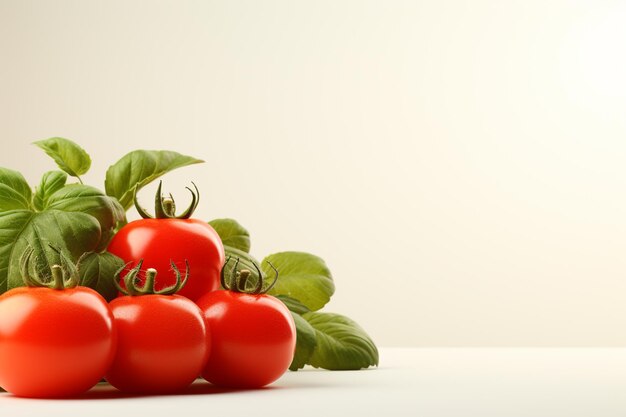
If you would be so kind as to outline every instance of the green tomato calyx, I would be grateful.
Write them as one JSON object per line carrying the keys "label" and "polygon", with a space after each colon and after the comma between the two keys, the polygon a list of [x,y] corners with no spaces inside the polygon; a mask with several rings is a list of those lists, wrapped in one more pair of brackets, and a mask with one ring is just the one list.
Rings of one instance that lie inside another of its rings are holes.
{"label": "green tomato calyx", "polygon": [[199,191],[196,185],[192,182],[195,191],[188,187],[185,188],[191,193],[192,199],[190,205],[184,212],[177,216],[175,213],[176,209],[176,205],[172,194],[169,194],[168,197],[164,197],[162,193],[162,181],[160,181],[157,190],[155,197],[155,216],[150,215],[138,202],[137,197],[137,188],[135,188],[134,197],[134,203],[137,210],[143,219],[150,219],[154,218],[159,219],[187,219],[191,217],[198,205],[200,197]]}
{"label": "green tomato calyx", "polygon": [[139,286],[140,281],[137,275],[142,271],[143,259],[141,259],[137,265],[128,271],[124,278],[125,288],[120,285],[120,274],[128,267],[128,263],[116,271],[113,278],[115,286],[122,294],[130,296],[153,295],[173,295],[182,289],[187,282],[189,275],[189,262],[185,260],[186,267],[184,277],[181,278],[181,272],[173,261],[169,261],[176,276],[176,282],[171,286],[158,290],[155,289],[155,279],[157,274],[157,270],[153,268],[149,268],[145,270],[145,281],[142,286]]}
{"label": "green tomato calyx", "polygon": [[78,268],[64,252],[49,244],[51,249],[57,253],[59,258],[59,263],[49,264],[50,274],[43,277],[41,275],[41,266],[38,261],[38,257],[33,257],[34,249],[31,245],[25,250],[20,259],[20,271],[24,284],[29,287],[43,287],[58,290],[62,290],[76,287],[80,281],[80,276]]}
{"label": "green tomato calyx", "polygon": [[232,257],[229,256],[221,269],[220,278],[221,285],[224,289],[235,292],[257,295],[266,293],[274,286],[278,279],[279,273],[272,263],[266,261],[274,271],[275,275],[271,283],[267,287],[263,288],[264,278],[263,273],[256,262],[251,262],[257,271],[256,278],[257,276],[255,287],[249,290],[247,286],[249,279],[252,274],[249,269],[245,269],[237,270],[241,259],[237,258],[232,268],[229,272],[229,277],[227,281],[226,276],[226,272],[227,266]]}

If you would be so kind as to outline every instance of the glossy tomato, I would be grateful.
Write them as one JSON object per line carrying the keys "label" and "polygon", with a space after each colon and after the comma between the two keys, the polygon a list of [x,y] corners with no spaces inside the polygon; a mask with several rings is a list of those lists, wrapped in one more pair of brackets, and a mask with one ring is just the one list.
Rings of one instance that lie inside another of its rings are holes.
{"label": "glossy tomato", "polygon": [[105,377],[109,383],[124,392],[143,393],[172,393],[182,390],[189,385],[198,377],[206,362],[210,347],[210,341],[202,315],[197,305],[185,297],[165,294],[177,291],[181,285],[176,285],[157,294],[150,294],[153,284],[151,276],[155,273],[151,268],[146,272],[147,278],[143,289],[133,288],[132,280],[140,267],[130,271],[125,291],[135,295],[129,295],[116,298],[110,303],[118,333],[118,347],[115,359]]}
{"label": "glossy tomato", "polygon": [[116,333],[111,312],[105,300],[96,292],[84,286],[64,289],[62,285],[56,288],[21,287],[10,290],[0,296],[0,386],[18,396],[42,398],[75,396],[88,390],[102,378],[112,362],[116,345]]}
{"label": "glossy tomato", "polygon": [[[197,303],[203,313],[208,329],[211,334],[211,355],[201,375],[208,381],[218,386],[248,388],[257,388],[270,384],[280,377],[287,370],[293,359],[296,340],[296,331],[293,317],[284,304],[275,297],[261,293],[259,288],[253,293],[238,292],[246,287],[244,282],[236,282],[231,285],[224,283],[223,287],[231,289],[212,292],[202,297]],[[243,269],[237,276],[246,278],[249,272]]]}
{"label": "glossy tomato", "polygon": [[[115,235],[109,245],[108,250],[134,267],[141,258],[145,266],[160,271],[156,284],[157,290],[173,285],[175,278],[174,273],[169,273],[171,260],[181,269],[185,266],[183,261],[188,260],[190,267],[190,276],[189,281],[179,294],[195,301],[203,295],[219,288],[220,269],[224,261],[224,249],[218,233],[206,222],[190,218],[197,201],[195,193],[191,207],[182,215],[175,218],[173,211],[173,200],[157,199],[156,218],[148,218],[148,214],[136,203],[138,211],[145,218],[128,223]],[[143,275],[139,274],[138,279],[143,282]],[[156,196],[161,194],[160,184]]]}

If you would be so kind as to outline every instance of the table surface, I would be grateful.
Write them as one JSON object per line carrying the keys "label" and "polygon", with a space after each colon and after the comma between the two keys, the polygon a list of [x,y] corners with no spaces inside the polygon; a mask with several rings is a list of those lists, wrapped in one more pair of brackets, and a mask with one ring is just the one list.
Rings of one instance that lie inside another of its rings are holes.
{"label": "table surface", "polygon": [[97,386],[79,399],[61,400],[37,400],[18,398],[0,392],[0,415],[5,416],[75,416],[106,417],[147,415],[151,417],[194,416],[299,417],[316,416],[380,416],[531,417],[605,417],[626,415],[626,349],[603,348],[383,348],[379,368],[360,371],[327,371],[311,369],[288,373],[266,389],[241,391],[221,390],[199,380],[183,394],[163,396],[126,396],[105,385]]}

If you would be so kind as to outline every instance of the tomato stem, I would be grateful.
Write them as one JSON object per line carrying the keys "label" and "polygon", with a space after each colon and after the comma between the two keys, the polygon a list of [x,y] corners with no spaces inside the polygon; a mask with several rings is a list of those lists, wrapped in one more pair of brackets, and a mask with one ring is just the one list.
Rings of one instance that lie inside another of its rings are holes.
{"label": "tomato stem", "polygon": [[236,286],[240,293],[241,292],[245,292],[246,290],[246,285],[249,277],[251,273],[250,270],[246,269],[242,269],[236,273]]}
{"label": "tomato stem", "polygon": [[168,198],[163,197],[162,190],[162,181],[160,181],[155,196],[155,215],[151,216],[144,208],[139,205],[137,198],[137,187],[135,188],[134,199],[134,203],[137,210],[141,217],[145,219],[151,218],[164,219],[189,219],[198,206],[200,195],[199,191],[196,185],[192,182],[195,191],[188,187],[184,187],[191,193],[191,202],[188,208],[181,214],[177,216],[175,212],[176,210],[176,206],[175,201],[171,193],[170,193]]}
{"label": "tomato stem", "polygon": [[148,268],[145,273],[145,282],[143,288],[141,288],[141,293],[145,294],[149,292],[150,290],[153,294],[154,293],[155,283],[155,279],[157,274],[157,270],[153,268]]}
{"label": "tomato stem", "polygon": [[65,288],[64,283],[62,267],[56,264],[51,266],[51,272],[53,281],[52,284],[52,288],[57,290],[61,290]]}
{"label": "tomato stem", "polygon": [[[46,287],[51,289],[60,290],[76,287],[80,281],[80,276],[78,268],[64,252],[53,246],[49,245],[59,256],[60,263],[51,265],[50,268],[51,275],[44,280],[40,276],[36,257],[34,260],[35,265],[30,267],[31,261],[35,250],[30,246],[25,250],[20,259],[20,270],[24,284],[30,287]],[[83,259],[84,254],[79,260]]]}
{"label": "tomato stem", "polygon": [[256,295],[266,293],[274,286],[278,279],[279,274],[278,271],[271,262],[266,261],[275,272],[274,278],[270,285],[263,289],[264,275],[257,263],[253,261],[251,262],[256,270],[257,274],[257,281],[254,289],[250,290],[246,288],[247,283],[252,272],[248,269],[237,270],[241,258],[236,258],[234,265],[230,272],[228,281],[225,276],[225,273],[227,266],[231,259],[229,255],[222,268],[220,274],[220,281],[221,285],[225,290]]}
{"label": "tomato stem", "polygon": [[181,280],[181,272],[174,262],[170,261],[172,269],[176,276],[176,282],[171,286],[158,290],[155,289],[157,270],[153,268],[148,268],[145,272],[145,281],[143,286],[139,286],[140,281],[137,276],[141,271],[143,263],[143,258],[134,268],[130,269],[123,279],[124,283],[124,288],[119,283],[121,273],[129,266],[126,264],[117,270],[113,277],[115,285],[119,292],[127,296],[156,295],[172,295],[179,291],[186,285],[189,275],[189,262],[185,260],[186,269],[184,277]]}
{"label": "tomato stem", "polygon": [[175,217],[175,203],[172,196],[171,197],[171,193],[169,198],[163,198],[162,201],[162,205],[166,216],[171,217]]}
{"label": "tomato stem", "polygon": [[264,291],[265,293],[269,291],[272,287],[273,288],[277,281],[279,276],[279,273],[277,269],[271,262],[267,261],[266,261],[269,266],[274,270],[275,274],[274,278],[272,282]]}
{"label": "tomato stem", "polygon": [[135,187],[134,198],[134,204],[137,211],[140,216],[145,219],[148,219],[155,218],[149,214],[144,208],[139,205],[137,198],[137,187]]}
{"label": "tomato stem", "polygon": [[193,187],[194,185],[195,192],[188,187],[186,187],[186,188],[190,193],[192,197],[192,200],[189,206],[178,218],[187,219],[185,218],[190,218],[193,213],[196,209],[199,203],[200,195],[199,191],[196,185],[192,182]]}
{"label": "tomato stem", "polygon": [[[79,284],[80,280],[80,274],[78,268],[78,266],[83,259],[86,254],[81,255],[81,256],[75,265],[70,258],[62,251],[51,245],[49,246],[53,249],[59,256],[63,282],[63,288],[71,288],[75,287]],[[66,272],[69,276],[66,280],[65,278]],[[54,268],[54,264],[51,268],[51,271],[54,273],[52,270]]]}
{"label": "tomato stem", "polygon": [[30,246],[28,246],[22,255],[20,259],[20,270],[23,281],[26,286],[31,287],[44,287],[45,285],[40,279],[36,268],[33,269],[32,274],[29,270],[29,266],[31,257],[35,250]]}
{"label": "tomato stem", "polygon": [[162,181],[159,181],[159,183],[156,194],[155,195],[155,216],[157,219],[170,218],[168,214],[165,210],[163,203],[164,203],[162,193]]}

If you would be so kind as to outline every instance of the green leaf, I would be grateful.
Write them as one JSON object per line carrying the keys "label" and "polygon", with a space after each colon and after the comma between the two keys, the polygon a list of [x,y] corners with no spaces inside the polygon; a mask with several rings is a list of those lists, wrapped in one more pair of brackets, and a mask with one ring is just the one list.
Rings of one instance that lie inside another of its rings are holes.
{"label": "green leaf", "polygon": [[299,314],[303,314],[312,311],[298,300],[294,298],[284,295],[277,295],[276,297],[286,305],[289,310],[295,313]]}
{"label": "green leaf", "polygon": [[204,161],[172,151],[161,151],[137,150],[129,153],[123,157],[109,168],[106,173],[105,188],[106,194],[117,198],[124,209],[127,210],[132,206],[135,190],[138,190],[164,174],[177,168],[197,163],[205,162]]}
{"label": "green leaf", "polygon": [[264,259],[262,266],[263,272],[272,278],[274,272],[267,262],[271,262],[279,271],[279,279],[269,293],[273,295],[285,295],[298,300],[312,311],[320,310],[330,299],[335,289],[331,273],[324,261],[320,258],[312,254],[301,252],[282,252],[270,255]]}
{"label": "green leaf", "polygon": [[117,296],[118,292],[114,282],[114,275],[116,271],[124,265],[124,261],[120,258],[108,252],[97,253],[93,252],[87,254],[81,259],[79,267],[81,278],[81,285],[87,286],[94,289],[104,297],[108,302]]}
{"label": "green leaf", "polygon": [[315,330],[317,343],[309,362],[313,367],[334,370],[355,370],[378,365],[379,359],[378,351],[373,341],[367,334],[356,322],[342,315],[330,313],[310,312],[302,316]]}
{"label": "green leaf", "polygon": [[[49,266],[59,261],[58,253],[51,249],[50,245],[68,254],[75,261],[85,252],[102,252],[114,230],[115,225],[124,217],[124,211],[115,198],[107,196],[94,187],[78,184],[63,185],[65,174],[57,171],[45,174],[34,198],[24,178],[17,172],[0,167],[0,293],[14,287],[24,285],[19,269],[19,259],[27,247],[33,247],[38,264],[49,271]],[[110,257],[100,254],[99,267],[104,271],[105,267],[113,263]],[[105,288],[96,280],[89,280],[96,287]],[[27,203],[31,201],[42,211],[36,211]],[[95,258],[89,262],[96,262]]]}
{"label": "green leaf", "polygon": [[34,144],[44,150],[48,155],[54,159],[60,169],[72,176],[77,177],[86,173],[89,169],[91,165],[91,159],[84,149],[72,141],[64,138],[56,137],[35,142]]}
{"label": "green leaf", "polygon": [[28,246],[33,247],[35,259],[42,264],[48,265],[59,262],[58,255],[51,249],[49,245],[70,254],[75,261],[84,252],[93,251],[98,245],[100,238],[100,226],[97,220],[88,214],[77,212],[65,212],[58,210],[51,210],[40,212],[35,212],[28,210],[14,210],[0,213],[0,293],[15,287],[22,286],[23,282],[19,268],[19,259]]}
{"label": "green leaf", "polygon": [[236,220],[227,218],[217,219],[208,222],[216,231],[222,240],[223,245],[229,246],[240,250],[249,253],[250,249],[250,237],[248,231],[240,224]]}
{"label": "green leaf", "polygon": [[101,232],[100,243],[97,249],[102,250],[108,245],[109,241],[113,234],[117,223],[125,219],[125,212],[119,203],[115,198],[104,195],[98,188],[80,184],[71,184],[63,187],[51,195],[48,200],[46,208],[53,210],[61,210],[67,212],[79,212],[89,214],[99,221]]}
{"label": "green leaf", "polygon": [[45,209],[47,205],[49,197],[54,193],[64,187],[67,179],[67,173],[60,171],[49,171],[44,174],[39,185],[36,189],[35,195],[33,197],[33,204],[35,208],[40,211]]}
{"label": "green leaf", "polygon": [[0,212],[19,209],[29,209],[32,196],[32,191],[29,185],[24,178],[19,172],[5,168],[0,168]]}
{"label": "green leaf", "polygon": [[295,354],[289,369],[295,371],[302,368],[309,363],[311,357],[317,344],[316,331],[303,317],[296,313],[292,312],[293,319],[296,325],[296,332],[297,334]]}

